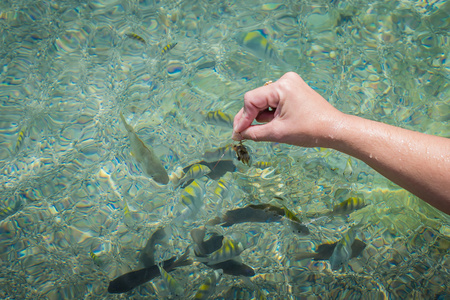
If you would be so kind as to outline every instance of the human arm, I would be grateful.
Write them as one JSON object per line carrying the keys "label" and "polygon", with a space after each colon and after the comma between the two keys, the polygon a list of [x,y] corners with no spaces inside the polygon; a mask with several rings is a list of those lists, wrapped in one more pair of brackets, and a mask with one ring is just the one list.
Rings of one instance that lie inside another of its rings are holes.
{"label": "human arm", "polygon": [[[247,93],[244,97],[244,108],[235,116],[233,138],[237,140],[244,139],[251,139],[257,141],[266,141],[279,142],[306,147],[323,147],[332,148],[355,157],[363,161],[387,178],[444,212],[450,215],[450,139],[416,132],[355,116],[345,114],[337,110],[303,81],[297,74],[291,72],[285,74],[277,81],[269,85],[261,87]],[[265,124],[257,125],[251,125],[254,119]]]}

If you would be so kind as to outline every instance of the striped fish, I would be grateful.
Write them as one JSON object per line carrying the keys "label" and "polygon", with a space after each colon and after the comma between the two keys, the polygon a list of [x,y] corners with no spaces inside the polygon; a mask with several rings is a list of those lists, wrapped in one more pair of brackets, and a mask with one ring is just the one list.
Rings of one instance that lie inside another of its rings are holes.
{"label": "striped fish", "polygon": [[26,134],[27,134],[28,127],[27,126],[23,126],[19,132],[17,136],[17,139],[14,150],[16,154],[17,153],[18,153],[22,147],[24,143]]}
{"label": "striped fish", "polygon": [[227,183],[225,179],[220,179],[219,181],[218,179],[216,190],[215,188],[214,193],[222,199],[223,199],[228,195],[229,189],[228,183]]}
{"label": "striped fish", "polygon": [[229,238],[224,240],[221,248],[215,251],[209,255],[205,258],[196,258],[200,261],[204,261],[207,262],[207,265],[213,265],[221,263],[232,259],[233,258],[238,256],[245,250],[241,242],[237,242],[234,240]]}
{"label": "striped fish", "polygon": [[199,289],[196,293],[192,299],[196,299],[201,300],[208,299],[215,291],[216,286],[220,280],[221,276],[222,276],[223,272],[222,270],[216,270],[212,275],[208,276],[204,282],[199,288]]}
{"label": "striped fish", "polygon": [[92,249],[91,249],[89,254],[90,254],[91,257],[93,261],[97,266],[101,266],[104,262],[97,254],[96,255]]}
{"label": "striped fish", "polygon": [[354,211],[362,208],[366,206],[366,205],[363,199],[358,197],[351,197],[334,206],[333,211],[328,214],[335,215],[344,215],[349,214]]}
{"label": "striped fish", "polygon": [[175,221],[177,222],[186,220],[195,217],[200,210],[203,204],[204,188],[204,183],[200,180],[194,180],[192,183],[185,187],[181,194],[180,199],[180,212]]}
{"label": "striped fish", "polygon": [[127,33],[124,35],[131,39],[135,40],[145,45],[146,43],[145,39],[138,35],[134,33]]}
{"label": "striped fish", "polygon": [[168,44],[162,49],[161,54],[163,55],[167,53],[177,45],[177,42],[173,42]]}
{"label": "striped fish", "polygon": [[352,245],[356,237],[356,233],[353,228],[350,228],[344,235],[342,239],[338,242],[330,258],[330,262],[332,270],[337,270],[341,268],[343,264],[347,263],[352,256]]}
{"label": "striped fish", "polygon": [[202,164],[193,164],[185,174],[179,181],[179,185],[182,185],[186,183],[189,184],[191,180],[197,179],[201,177],[210,173],[211,169],[208,167]]}
{"label": "striped fish", "polygon": [[120,117],[127,131],[130,142],[131,152],[134,157],[145,174],[153,178],[153,180],[161,184],[167,184],[169,181],[169,177],[167,172],[162,164],[161,160],[157,157],[151,147],[147,146],[138,136],[135,132],[133,128],[127,123],[122,113],[120,113]]}
{"label": "striped fish", "polygon": [[160,265],[158,265],[160,272],[161,275],[170,293],[178,297],[180,297],[184,294],[184,290],[182,286]]}
{"label": "striped fish", "polygon": [[231,115],[227,114],[220,110],[215,110],[217,111],[211,111],[205,114],[205,120],[206,122],[215,124],[226,127],[232,127],[234,117]]}
{"label": "striped fish", "polygon": [[261,161],[259,161],[253,164],[253,166],[257,168],[264,169],[269,167],[273,165],[272,164],[271,162]]}

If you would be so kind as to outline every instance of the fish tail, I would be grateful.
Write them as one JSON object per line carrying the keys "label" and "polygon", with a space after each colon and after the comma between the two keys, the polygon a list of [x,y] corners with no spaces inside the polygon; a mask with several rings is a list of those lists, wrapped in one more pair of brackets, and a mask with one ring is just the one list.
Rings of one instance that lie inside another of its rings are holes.
{"label": "fish tail", "polygon": [[[194,262],[193,261],[192,259],[188,259],[190,251],[190,247],[188,246],[183,254],[170,266],[170,270],[171,270],[178,267],[190,265]],[[167,268],[164,268],[168,271],[170,271],[166,269]]]}
{"label": "fish tail", "polygon": [[120,118],[123,123],[125,127],[128,132],[133,132],[133,128],[126,122],[125,117],[124,117],[122,112],[120,112]]}

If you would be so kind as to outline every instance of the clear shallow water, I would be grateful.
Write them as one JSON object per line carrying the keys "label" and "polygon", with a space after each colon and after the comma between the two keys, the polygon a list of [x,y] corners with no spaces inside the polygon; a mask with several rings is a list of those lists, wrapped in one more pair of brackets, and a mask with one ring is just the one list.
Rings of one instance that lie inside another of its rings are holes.
{"label": "clear shallow water", "polygon": [[[205,189],[204,206],[194,221],[175,227],[172,222],[182,190],[171,184],[161,187],[143,174],[130,154],[129,141],[118,115],[121,110],[143,140],[153,148],[172,177],[189,164],[201,160],[206,151],[231,143],[229,128],[205,122],[201,113],[218,109],[233,115],[240,109],[244,93],[289,71],[295,71],[340,110],[410,129],[450,137],[450,64],[449,56],[450,6],[446,1],[291,1],[281,4],[256,1],[166,1],[2,1],[0,5],[0,169],[1,196],[0,209],[0,297],[9,299],[120,298],[163,298],[167,293],[159,278],[122,296],[108,295],[106,289],[110,280],[137,267],[139,251],[154,230],[161,224],[174,228],[169,246],[156,252],[162,259],[180,253],[192,242],[188,232],[222,211],[252,203],[267,203],[277,196],[284,198],[287,206],[309,221],[305,213],[327,210],[348,195],[360,195],[370,204],[347,219],[319,220],[310,223],[311,236],[298,238],[282,224],[239,224],[222,231],[225,235],[240,234],[252,247],[241,255],[243,261],[254,268],[253,286],[235,277],[223,276],[217,296],[250,299],[258,289],[271,298],[333,298],[358,299],[362,297],[395,299],[449,297],[450,243],[450,219],[388,181],[359,161],[351,159],[352,173],[345,172],[348,156],[324,149],[306,149],[284,145],[248,142],[254,161],[271,161],[274,168],[264,171],[239,165],[239,171],[225,175],[230,191],[221,204],[214,192],[217,182],[208,179]],[[364,218],[366,225],[356,236],[368,245],[361,255],[340,271],[331,271],[328,262],[296,261],[294,257],[298,250],[313,251],[321,243],[338,241],[349,226]],[[192,295],[210,270],[196,264],[173,272],[184,285],[187,294]],[[240,36],[256,30],[266,37],[275,50],[265,53],[259,45],[245,43]],[[161,54],[162,47],[172,42],[179,43],[165,55]],[[133,32],[145,39],[146,45],[127,36]],[[104,263],[96,263],[89,254],[92,249]]]}

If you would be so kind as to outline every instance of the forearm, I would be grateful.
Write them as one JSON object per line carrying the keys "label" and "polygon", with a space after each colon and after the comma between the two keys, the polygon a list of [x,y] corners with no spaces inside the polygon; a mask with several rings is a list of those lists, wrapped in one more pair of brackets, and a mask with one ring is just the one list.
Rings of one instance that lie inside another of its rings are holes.
{"label": "forearm", "polygon": [[450,215],[450,139],[425,134],[404,129],[346,114],[342,122],[336,130],[335,134],[331,138],[330,147],[355,157],[363,161],[387,178],[406,189],[420,198],[444,212]]}

